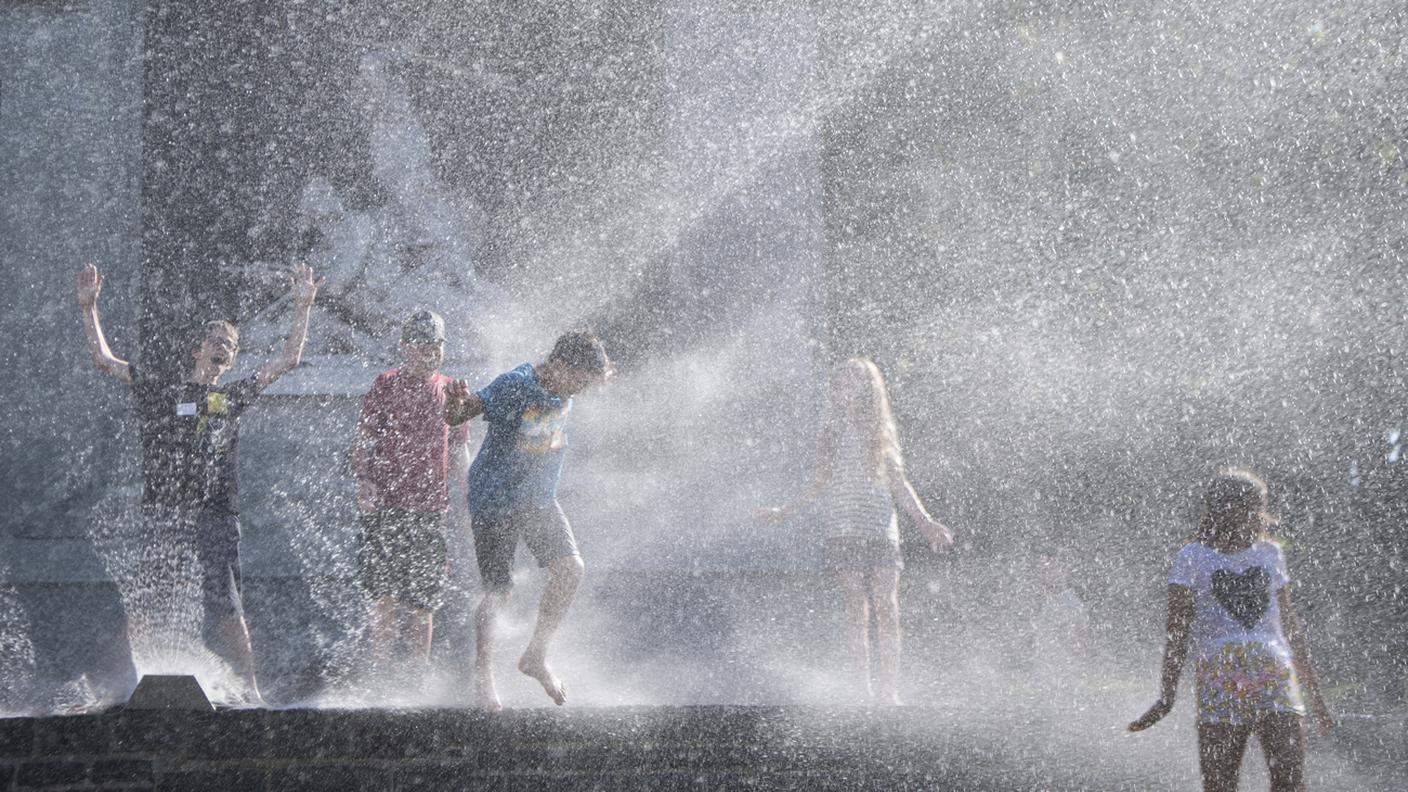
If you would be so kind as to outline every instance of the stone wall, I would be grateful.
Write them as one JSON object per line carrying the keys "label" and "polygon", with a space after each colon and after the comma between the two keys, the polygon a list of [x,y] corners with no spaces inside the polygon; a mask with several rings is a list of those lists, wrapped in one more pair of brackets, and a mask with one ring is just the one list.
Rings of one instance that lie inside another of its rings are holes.
{"label": "stone wall", "polygon": [[[1105,744],[1109,737],[1037,718],[1018,718],[996,729],[979,714],[928,708],[855,709],[707,707],[511,710],[493,716],[466,710],[386,711],[231,711],[215,713],[132,711],[82,717],[0,720],[0,790],[56,789],[89,790],[379,790],[776,790],[1137,790],[1145,792],[1196,787],[1191,730],[1165,730],[1151,739],[1173,739],[1175,759],[1150,757],[1163,747],[1131,743],[1087,761],[1072,744]],[[1333,742],[1312,744],[1309,779],[1315,788],[1401,788],[1405,770],[1388,746],[1402,745],[1404,722],[1368,729],[1352,726]],[[1336,778],[1336,761],[1353,769]]]}
{"label": "stone wall", "polygon": [[[124,712],[100,716],[0,721],[0,789],[171,790],[414,790],[419,789],[542,790],[782,789],[811,790],[887,789],[1046,790],[1089,788],[1084,769],[1043,767],[1058,757],[1024,763],[1020,753],[1003,757],[999,746],[967,741],[967,735],[940,735],[928,724],[934,714],[924,710],[815,710],[759,707],[692,707],[688,708],[510,711],[492,716],[466,711],[385,712],[341,711]],[[1155,790],[1160,783],[1110,776],[1095,788]]]}

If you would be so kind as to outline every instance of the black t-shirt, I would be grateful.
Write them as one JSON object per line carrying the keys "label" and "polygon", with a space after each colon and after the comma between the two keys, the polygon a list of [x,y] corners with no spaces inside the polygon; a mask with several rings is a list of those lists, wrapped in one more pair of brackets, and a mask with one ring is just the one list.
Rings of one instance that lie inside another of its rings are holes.
{"label": "black t-shirt", "polygon": [[144,503],[182,507],[197,506],[218,508],[233,514],[238,512],[238,418],[261,391],[254,375],[228,384],[211,386],[185,381],[160,380],[131,364],[130,368],[143,449]]}

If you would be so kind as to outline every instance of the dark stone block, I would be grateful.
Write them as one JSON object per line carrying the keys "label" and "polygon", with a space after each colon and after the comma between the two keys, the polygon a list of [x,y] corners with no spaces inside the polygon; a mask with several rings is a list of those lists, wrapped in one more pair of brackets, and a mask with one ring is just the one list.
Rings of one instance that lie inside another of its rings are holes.
{"label": "dark stone block", "polygon": [[617,742],[608,740],[591,743],[580,743],[564,746],[563,755],[555,758],[550,765],[556,768],[576,772],[628,772],[652,767],[661,755],[661,747],[649,743]]}
{"label": "dark stone block", "polygon": [[466,724],[469,728],[465,738],[478,740],[486,744],[513,745],[526,745],[560,741],[564,731],[564,719],[552,717],[552,713],[540,710],[508,710],[497,713],[475,713],[476,717]]}
{"label": "dark stone block", "polygon": [[479,760],[484,773],[549,773],[561,770],[566,766],[572,747],[564,744],[553,745],[508,743],[503,741],[497,741],[482,748]]}
{"label": "dark stone block", "polygon": [[444,790],[489,788],[494,778],[478,775],[478,763],[473,761],[457,762],[453,761],[422,764],[410,764],[402,765],[389,772],[394,792],[437,792]]}
{"label": "dark stone block", "polygon": [[287,716],[270,723],[264,735],[266,750],[261,751],[261,755],[271,758],[314,760],[337,758],[356,758],[360,753],[361,748],[351,732],[329,722],[323,716],[327,713],[318,713],[310,711],[290,711],[279,714]]}
{"label": "dark stone block", "polygon": [[362,711],[354,713],[349,713],[340,725],[343,735],[350,740],[356,756],[369,758],[400,759],[424,757],[434,754],[439,741],[436,736],[437,729],[432,728],[427,722],[425,714],[410,712],[391,712]]}
{"label": "dark stone block", "polygon": [[263,758],[269,755],[271,748],[270,739],[274,724],[279,722],[276,713],[265,710],[243,710],[239,711],[226,711],[199,716],[192,723],[186,746],[186,757],[192,761],[212,761],[257,758]]}
{"label": "dark stone block", "polygon": [[651,723],[651,711],[642,708],[622,708],[605,710],[545,710],[540,714],[525,718],[520,727],[511,736],[515,739],[532,742],[576,743],[629,742],[646,740]]}
{"label": "dark stone block", "polygon": [[63,761],[42,761],[40,762],[27,762],[19,766],[15,781],[17,789],[26,789],[79,784],[86,780],[88,767],[83,762]]}
{"label": "dark stone block", "polygon": [[402,759],[428,756],[434,753],[439,743],[434,730],[412,714],[381,711],[321,711],[303,710],[271,713],[262,730],[265,746],[245,749],[254,751],[253,755],[284,759]]}
{"label": "dark stone block", "polygon": [[9,789],[13,781],[16,774],[16,766],[11,764],[0,764],[0,789]]}
{"label": "dark stone block", "polygon": [[[702,791],[706,790],[723,792],[810,792],[821,789],[833,789],[819,779],[795,773],[773,772],[769,773],[750,773],[696,776],[687,788]],[[847,789],[865,789],[865,787],[849,787]]]}
{"label": "dark stone block", "polygon": [[110,716],[110,738],[111,752],[117,754],[158,754],[167,760],[185,758],[189,746],[215,716],[210,714],[178,711],[125,711]]}
{"label": "dark stone block", "polygon": [[397,769],[389,771],[389,778],[392,785],[386,788],[395,792],[454,792],[461,790],[468,792],[508,792],[513,789],[510,776],[492,775],[456,774],[451,770],[442,776],[436,771],[425,773]]}
{"label": "dark stone block", "polygon": [[369,792],[383,792],[390,785],[387,771],[380,768],[339,765],[323,765],[319,766],[292,767],[269,772],[267,787],[270,791],[297,790],[309,792],[355,792],[360,789]]}
{"label": "dark stone block", "polygon": [[266,788],[263,771],[248,769],[210,769],[164,773],[155,788],[160,792],[263,792]]}
{"label": "dark stone block", "polygon": [[657,773],[604,772],[595,774],[562,774],[552,773],[516,776],[511,777],[509,788],[514,792],[659,792],[663,790],[684,790],[696,788],[695,777],[687,774]]}
{"label": "dark stone block", "polygon": [[0,719],[0,757],[23,757],[30,756],[34,749],[34,721],[30,719],[14,718]]}
{"label": "dark stone block", "polygon": [[761,763],[767,759],[771,748],[765,744],[726,744],[676,745],[663,746],[646,761],[647,766],[687,769],[728,771],[745,769]]}
{"label": "dark stone block", "polygon": [[154,780],[153,763],[147,760],[133,759],[107,759],[94,762],[90,771],[91,779],[95,784],[112,783],[150,783]]}
{"label": "dark stone block", "polygon": [[108,721],[102,716],[65,716],[42,719],[36,722],[35,745],[36,754],[42,756],[83,755],[102,755],[109,752],[110,738]]}

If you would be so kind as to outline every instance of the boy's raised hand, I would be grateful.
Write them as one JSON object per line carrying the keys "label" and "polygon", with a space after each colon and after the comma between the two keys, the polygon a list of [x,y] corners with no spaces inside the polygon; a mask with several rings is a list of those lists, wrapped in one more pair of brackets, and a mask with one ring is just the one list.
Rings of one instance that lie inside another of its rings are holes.
{"label": "boy's raised hand", "polygon": [[464,400],[469,397],[470,389],[467,380],[463,379],[455,379],[446,386],[446,398],[448,402],[459,402]]}
{"label": "boy's raised hand", "polygon": [[302,306],[310,306],[313,302],[320,287],[324,285],[326,278],[314,278],[313,270],[305,263],[300,263],[295,266],[289,276],[289,283],[295,302]]}
{"label": "boy's raised hand", "polygon": [[101,290],[103,279],[96,266],[89,262],[81,270],[78,277],[77,296],[80,305],[86,308],[95,304]]}

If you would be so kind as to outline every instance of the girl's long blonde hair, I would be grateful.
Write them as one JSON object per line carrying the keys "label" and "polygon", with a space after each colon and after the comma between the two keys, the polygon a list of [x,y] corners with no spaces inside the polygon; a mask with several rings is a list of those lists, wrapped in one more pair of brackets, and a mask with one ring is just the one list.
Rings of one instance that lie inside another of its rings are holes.
{"label": "girl's long blonde hair", "polygon": [[830,389],[827,421],[823,425],[819,441],[820,462],[829,469],[833,465],[839,421],[848,420],[841,408],[841,401],[848,398],[858,405],[864,405],[857,415],[866,434],[870,438],[877,479],[882,480],[903,470],[903,460],[896,426],[884,378],[876,364],[867,358],[852,357],[834,366],[830,378]]}

